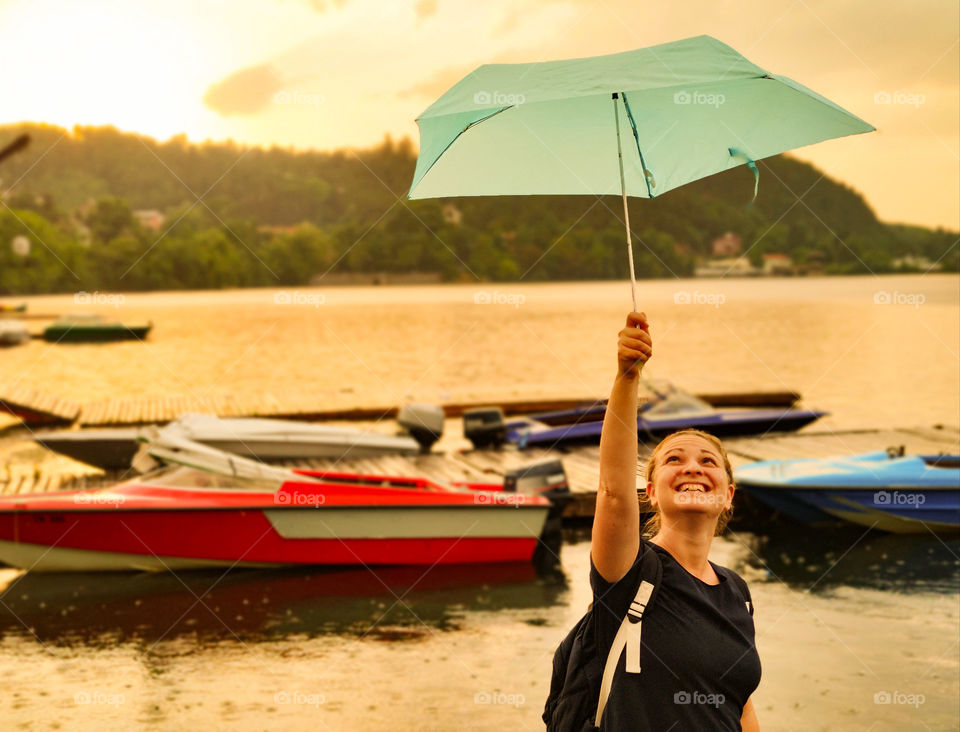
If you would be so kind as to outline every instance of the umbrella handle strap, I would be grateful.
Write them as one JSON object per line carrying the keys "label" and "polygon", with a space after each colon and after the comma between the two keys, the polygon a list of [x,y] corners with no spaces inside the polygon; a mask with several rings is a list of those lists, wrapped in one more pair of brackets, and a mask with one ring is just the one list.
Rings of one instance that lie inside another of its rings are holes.
{"label": "umbrella handle strap", "polygon": [[742,151],[736,148],[728,148],[728,151],[731,157],[738,160],[742,160],[753,173],[755,182],[753,196],[750,202],[751,205],[755,200],[758,194],[759,176],[758,168],[754,160],[753,160]]}

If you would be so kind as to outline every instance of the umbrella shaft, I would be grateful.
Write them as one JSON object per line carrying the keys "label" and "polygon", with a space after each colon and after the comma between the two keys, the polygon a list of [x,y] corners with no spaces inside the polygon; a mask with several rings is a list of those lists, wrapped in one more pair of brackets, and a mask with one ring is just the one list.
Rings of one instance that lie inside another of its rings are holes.
{"label": "umbrella shaft", "polygon": [[618,94],[613,94],[618,151],[618,157],[622,197],[624,212],[626,233],[628,258],[631,281],[631,290],[634,312],[638,312],[637,293],[637,289],[632,249],[631,231],[630,227],[628,206],[625,183],[619,122],[619,116],[617,104],[618,98]]}

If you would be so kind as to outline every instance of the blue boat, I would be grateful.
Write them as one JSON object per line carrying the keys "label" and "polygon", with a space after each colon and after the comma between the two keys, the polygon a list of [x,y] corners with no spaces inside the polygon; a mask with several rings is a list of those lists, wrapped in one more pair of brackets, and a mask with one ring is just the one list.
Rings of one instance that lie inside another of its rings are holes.
{"label": "blue boat", "polygon": [[735,472],[735,482],[740,489],[793,519],[806,523],[828,523],[840,520],[896,533],[924,533],[928,531],[957,531],[960,527],[960,455],[903,455],[903,450],[892,449],[847,457],[763,461],[740,467]]}
{"label": "blue boat", "polygon": [[[669,384],[653,386],[648,385],[654,396],[637,411],[638,440],[645,442],[655,442],[673,432],[688,428],[700,429],[720,437],[752,435],[796,430],[824,416],[825,412],[801,409],[716,409],[703,400]],[[506,424],[506,440],[522,448],[535,446],[542,447],[577,444],[595,444],[599,442],[606,406],[602,404],[570,410],[551,412],[511,421]]]}

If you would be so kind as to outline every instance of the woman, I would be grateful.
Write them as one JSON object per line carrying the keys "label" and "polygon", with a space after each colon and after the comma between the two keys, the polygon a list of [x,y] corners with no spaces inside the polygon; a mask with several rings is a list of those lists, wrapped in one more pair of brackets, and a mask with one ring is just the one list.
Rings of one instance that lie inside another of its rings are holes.
{"label": "woman", "polygon": [[640,513],[636,487],[637,443],[637,389],[642,367],[653,353],[646,315],[632,312],[618,338],[618,370],[606,411],[600,446],[600,481],[591,547],[591,573],[600,657],[605,657],[639,584],[640,552],[658,552],[664,570],[655,603],[642,621],[640,674],[627,674],[621,658],[602,720],[603,730],[760,729],[750,696],[760,681],[760,663],[754,644],[753,613],[730,571],[707,561],[712,539],[731,511],[734,491],[731,468],[725,450],[716,438],[691,429],[668,436],[656,447],[647,466],[646,495],[656,513],[645,534],[650,540],[641,539]]}

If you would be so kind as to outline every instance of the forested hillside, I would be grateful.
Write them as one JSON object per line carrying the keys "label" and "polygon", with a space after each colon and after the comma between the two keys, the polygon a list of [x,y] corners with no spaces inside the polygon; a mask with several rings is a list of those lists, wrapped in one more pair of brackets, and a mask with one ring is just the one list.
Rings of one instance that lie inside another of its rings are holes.
{"label": "forested hillside", "polygon": [[[411,141],[386,141],[371,150],[320,152],[249,148],[230,143],[190,144],[183,137],[161,142],[108,128],[77,128],[70,132],[53,126],[18,125],[0,127],[0,146],[24,131],[31,135],[30,148],[0,163],[0,294],[90,290],[131,290],[297,285],[326,272],[436,272],[446,281],[471,279],[543,281],[626,277],[622,207],[618,197],[500,197],[405,201],[417,156]],[[689,276],[696,261],[710,256],[712,240],[728,231],[738,234],[754,263],[765,253],[779,252],[829,273],[890,272],[894,259],[908,254],[939,262],[948,270],[960,270],[956,232],[883,224],[855,191],[825,177],[812,166],[783,155],[760,163],[760,193],[750,206],[754,178],[744,167],[702,180],[653,200],[630,200],[638,274],[642,277]],[[133,214],[147,209],[161,212],[162,223],[151,227]]]}

